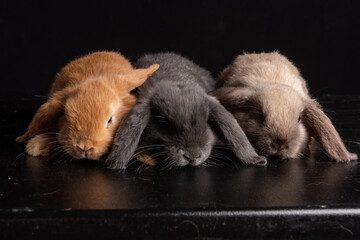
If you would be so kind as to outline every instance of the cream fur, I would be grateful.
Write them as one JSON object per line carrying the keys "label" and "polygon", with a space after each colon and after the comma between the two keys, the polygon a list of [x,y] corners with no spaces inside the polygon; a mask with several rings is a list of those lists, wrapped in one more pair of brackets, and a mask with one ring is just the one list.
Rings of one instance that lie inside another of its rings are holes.
{"label": "cream fur", "polygon": [[285,57],[277,52],[250,54],[239,55],[231,65],[224,69],[218,78],[217,84],[219,88],[211,94],[217,97],[228,110],[232,111],[252,143],[260,154],[267,156],[274,154],[280,155],[281,158],[293,158],[307,155],[312,136],[321,143],[331,159],[337,161],[348,161],[357,159],[356,154],[348,153],[339,135],[316,101],[310,97],[305,80],[301,76],[297,68]]}

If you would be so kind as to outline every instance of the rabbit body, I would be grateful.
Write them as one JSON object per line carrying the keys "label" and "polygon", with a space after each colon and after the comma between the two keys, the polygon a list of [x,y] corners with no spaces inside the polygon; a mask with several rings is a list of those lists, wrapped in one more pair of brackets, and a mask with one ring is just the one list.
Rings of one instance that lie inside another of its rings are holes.
{"label": "rabbit body", "polygon": [[217,136],[234,150],[237,157],[244,163],[262,165],[266,164],[265,158],[257,155],[234,118],[214,97],[210,96],[206,93],[214,89],[215,83],[209,72],[183,57],[173,53],[161,53],[159,54],[149,54],[142,57],[135,63],[135,67],[143,68],[155,63],[159,64],[160,68],[147,82],[137,89],[138,97],[138,103],[118,131],[115,138],[113,148],[106,161],[107,165],[113,168],[126,168],[126,164],[135,154],[148,153],[168,168],[188,165],[197,166],[202,164],[209,156]]}
{"label": "rabbit body", "polygon": [[158,69],[158,65],[151,66],[147,69],[134,70],[130,62],[121,55],[115,52],[104,52],[92,53],[72,61],[60,70],[51,88],[48,101],[39,107],[25,134],[17,138],[16,141],[27,143],[26,148],[27,153],[34,156],[45,156],[56,150],[65,152],[76,158],[83,158],[98,159],[107,152],[117,128],[123,119],[136,103],[136,97],[129,92],[143,83],[152,73]]}
{"label": "rabbit body", "polygon": [[357,155],[347,151],[339,135],[328,118],[323,111],[317,101],[310,97],[305,80],[301,76],[297,68],[284,56],[275,51],[270,53],[250,54],[239,55],[231,65],[224,69],[217,79],[217,89],[210,94],[216,96],[227,109],[231,111],[247,135],[249,139],[259,154],[270,157],[283,158],[297,158],[309,155],[312,137],[321,143],[331,159],[345,162],[357,159]]}

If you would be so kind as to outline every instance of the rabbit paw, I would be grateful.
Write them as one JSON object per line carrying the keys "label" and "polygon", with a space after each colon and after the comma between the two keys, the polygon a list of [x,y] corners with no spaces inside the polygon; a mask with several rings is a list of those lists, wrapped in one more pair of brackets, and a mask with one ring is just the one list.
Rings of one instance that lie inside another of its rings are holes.
{"label": "rabbit paw", "polygon": [[267,160],[266,157],[257,155],[257,156],[252,157],[245,162],[247,164],[261,166],[265,166],[267,164]]}
{"label": "rabbit paw", "polygon": [[347,162],[354,161],[358,159],[358,155],[353,153],[348,152],[346,155],[346,156],[342,157],[338,157],[338,158],[334,160],[337,162]]}
{"label": "rabbit paw", "polygon": [[51,146],[51,144],[49,144],[49,139],[46,135],[42,134],[41,135],[37,135],[31,139],[30,139],[26,145],[26,153],[32,156],[38,157],[39,156],[48,156],[52,149]]}
{"label": "rabbit paw", "polygon": [[145,153],[138,153],[140,154],[136,154],[136,156],[137,160],[146,164],[150,166],[155,166],[156,164],[156,163],[153,158],[149,155]]}
{"label": "rabbit paw", "polygon": [[353,153],[350,153],[349,160],[350,158],[350,161],[354,160],[358,160],[358,155]]}

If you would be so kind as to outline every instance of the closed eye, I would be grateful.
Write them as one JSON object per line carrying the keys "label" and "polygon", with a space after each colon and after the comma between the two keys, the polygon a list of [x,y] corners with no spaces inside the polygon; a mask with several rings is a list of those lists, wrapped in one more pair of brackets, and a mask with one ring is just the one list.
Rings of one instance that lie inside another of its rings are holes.
{"label": "closed eye", "polygon": [[158,115],[154,116],[152,116],[155,121],[160,122],[164,122],[168,123],[170,121],[168,119],[162,116]]}
{"label": "closed eye", "polygon": [[108,120],[106,126],[107,127],[109,127],[111,124],[113,119],[112,115]]}
{"label": "closed eye", "polygon": [[160,131],[164,131],[168,132],[175,128],[174,124],[168,119],[167,118],[160,115],[155,115],[150,118],[152,119],[151,121],[159,127],[157,128],[162,130]]}
{"label": "closed eye", "polygon": [[170,121],[164,116],[163,115],[159,110],[154,107],[152,107],[151,110],[151,118],[152,118],[154,122],[163,123],[169,123]]}
{"label": "closed eye", "polygon": [[259,119],[262,121],[266,120],[265,119],[265,114],[261,111],[259,114]]}

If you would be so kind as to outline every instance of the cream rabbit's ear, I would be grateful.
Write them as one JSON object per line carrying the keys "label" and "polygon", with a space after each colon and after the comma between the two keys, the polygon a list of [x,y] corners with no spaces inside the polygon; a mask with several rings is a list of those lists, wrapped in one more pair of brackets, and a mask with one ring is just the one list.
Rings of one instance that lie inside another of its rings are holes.
{"label": "cream rabbit's ear", "polygon": [[[154,64],[144,69],[134,69],[134,70],[130,72],[125,74],[119,75],[118,76],[119,79],[116,81],[117,85],[117,89],[119,89],[123,91],[129,92],[136,88],[137,87],[141,86],[153,73],[159,69],[159,64]],[[117,81],[120,80],[122,81]]]}
{"label": "cream rabbit's ear", "polygon": [[63,114],[63,108],[64,102],[68,94],[68,88],[63,90],[55,93],[46,103],[42,104],[36,112],[32,120],[29,125],[27,130],[24,135],[20,136],[16,138],[16,142],[20,143],[25,142],[36,135],[47,132],[56,131],[58,127],[58,121],[59,117]]}
{"label": "cream rabbit's ear", "polygon": [[313,100],[308,101],[307,105],[302,113],[302,117],[304,124],[312,137],[314,137],[323,147],[327,153],[330,158],[338,162],[347,162],[357,159],[357,155],[352,153],[348,152],[344,145],[344,144],[329,118],[325,114],[317,101],[312,99]]}

